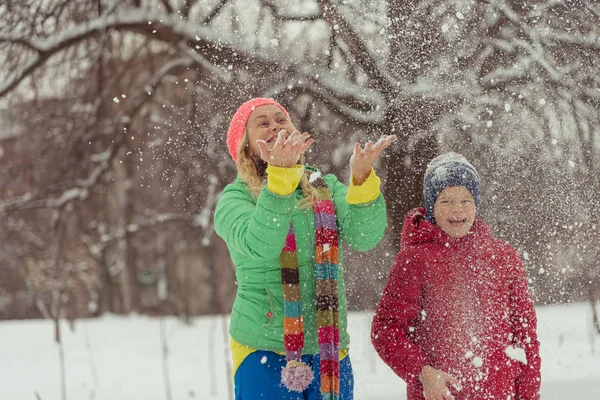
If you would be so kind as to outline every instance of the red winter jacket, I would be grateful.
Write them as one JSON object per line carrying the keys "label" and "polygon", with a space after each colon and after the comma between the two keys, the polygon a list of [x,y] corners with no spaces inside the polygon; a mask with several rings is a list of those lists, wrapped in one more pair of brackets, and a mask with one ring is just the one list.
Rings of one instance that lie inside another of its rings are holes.
{"label": "red winter jacket", "polygon": [[424,219],[425,208],[410,211],[404,223],[399,252],[373,319],[371,336],[374,347],[380,356],[408,385],[408,400],[424,399],[422,386],[417,378],[425,364],[446,372],[460,380],[463,388],[460,392],[453,392],[456,400],[473,399],[539,399],[540,371],[539,343],[536,332],[536,316],[528,290],[528,283],[520,257],[510,245],[492,237],[488,226],[477,218],[469,235],[459,239],[450,238],[436,225]]}

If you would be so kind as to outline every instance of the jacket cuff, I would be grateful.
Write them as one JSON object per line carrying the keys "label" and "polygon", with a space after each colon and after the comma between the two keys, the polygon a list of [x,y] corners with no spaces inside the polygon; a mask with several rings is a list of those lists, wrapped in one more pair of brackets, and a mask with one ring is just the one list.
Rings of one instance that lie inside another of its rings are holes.
{"label": "jacket cuff", "polygon": [[289,168],[285,168],[269,165],[266,170],[267,174],[267,188],[274,194],[282,196],[287,196],[294,192],[300,181],[304,172],[304,166],[298,165]]}
{"label": "jacket cuff", "polygon": [[370,202],[378,198],[380,191],[381,180],[376,174],[372,167],[371,171],[365,182],[361,185],[355,185],[353,176],[351,178],[351,182],[347,193],[346,200],[348,204],[362,204]]}
{"label": "jacket cuff", "polygon": [[419,377],[424,367],[428,365],[428,362],[424,359],[422,359],[417,362],[413,363],[413,364],[409,369],[407,372],[407,378],[411,379],[415,379],[416,381],[420,382]]}

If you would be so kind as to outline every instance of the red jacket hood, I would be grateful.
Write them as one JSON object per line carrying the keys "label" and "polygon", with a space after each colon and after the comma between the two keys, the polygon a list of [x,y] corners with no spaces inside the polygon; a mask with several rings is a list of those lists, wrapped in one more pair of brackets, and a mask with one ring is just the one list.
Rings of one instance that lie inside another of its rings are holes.
{"label": "red jacket hood", "polygon": [[411,245],[430,242],[447,243],[451,246],[469,243],[476,237],[479,239],[490,237],[491,233],[490,228],[480,219],[477,217],[470,231],[469,235],[459,239],[448,236],[439,226],[426,219],[426,211],[424,207],[420,207],[412,210],[408,213],[403,225],[400,244],[400,250],[405,250]]}

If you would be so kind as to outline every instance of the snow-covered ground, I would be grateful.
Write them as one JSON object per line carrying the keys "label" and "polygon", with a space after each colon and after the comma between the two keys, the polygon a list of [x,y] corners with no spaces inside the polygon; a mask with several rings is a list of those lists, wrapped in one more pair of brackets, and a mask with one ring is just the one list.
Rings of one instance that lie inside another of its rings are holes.
{"label": "snow-covered ground", "polygon": [[[229,361],[228,346],[223,334],[224,317],[197,318],[191,326],[184,325],[172,318],[162,320],[138,316],[125,318],[108,316],[97,320],[77,321],[74,333],[64,323],[63,327],[66,368],[67,398],[77,400],[139,400],[189,399],[212,400],[228,399],[228,375],[226,366]],[[538,308],[539,334],[542,347],[542,400],[600,400],[600,337],[592,336],[591,311],[587,304]],[[47,321],[1,321],[0,326],[0,400],[52,400],[61,398],[59,351],[53,340],[53,325]],[[399,400],[405,398],[405,386],[377,357],[369,342],[370,312],[350,314],[350,326],[352,340],[351,355],[355,373],[355,399],[360,400]],[[161,341],[161,322],[169,345],[168,370],[172,398],[166,396]]]}

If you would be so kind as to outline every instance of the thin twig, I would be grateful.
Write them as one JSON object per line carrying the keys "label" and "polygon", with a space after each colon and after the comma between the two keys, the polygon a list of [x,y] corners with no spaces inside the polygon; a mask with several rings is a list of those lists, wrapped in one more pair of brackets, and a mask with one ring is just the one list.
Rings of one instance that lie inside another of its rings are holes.
{"label": "thin twig", "polygon": [[[66,369],[64,351],[63,345],[61,340],[58,344],[61,369],[61,390],[62,398],[63,400],[67,400],[66,385]],[[59,325],[61,321],[56,321],[57,325]]]}
{"label": "thin twig", "polygon": [[219,14],[223,8],[230,0],[221,0],[213,9],[204,19],[201,24],[209,24],[212,19],[219,15]]}
{"label": "thin twig", "polygon": [[88,353],[88,357],[90,364],[91,373],[94,380],[95,385],[98,386],[99,384],[99,380],[97,370],[95,364],[94,354],[92,348],[86,324],[83,324],[84,338],[86,346]]}
{"label": "thin twig", "polygon": [[172,400],[172,394],[170,380],[170,376],[168,362],[168,356],[169,352],[167,340],[166,327],[165,320],[162,316],[160,319],[160,334],[162,351],[163,371],[163,378],[165,390],[165,395],[167,400]]}
{"label": "thin twig", "polygon": [[594,294],[594,289],[590,283],[589,292],[589,301],[591,306],[592,312],[593,323],[597,334],[600,335],[600,320],[598,316],[598,311],[596,307],[596,300]]}

